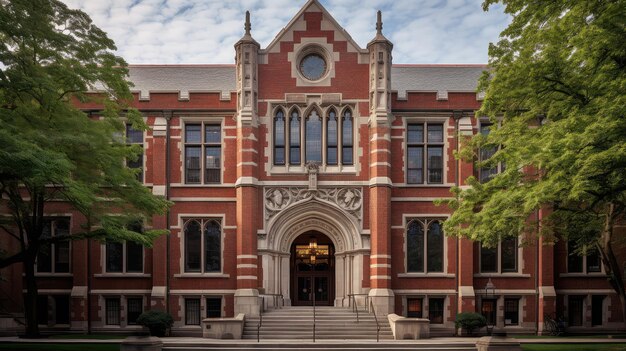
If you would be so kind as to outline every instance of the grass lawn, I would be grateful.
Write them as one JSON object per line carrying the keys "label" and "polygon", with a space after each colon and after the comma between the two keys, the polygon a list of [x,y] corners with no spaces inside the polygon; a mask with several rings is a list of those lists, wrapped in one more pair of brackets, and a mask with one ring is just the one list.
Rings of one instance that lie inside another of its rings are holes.
{"label": "grass lawn", "polygon": [[117,343],[113,344],[70,344],[48,343],[0,343],[0,350],[31,351],[107,351],[119,351],[120,346]]}
{"label": "grass lawn", "polygon": [[525,351],[626,351],[626,344],[522,344],[522,349]]}

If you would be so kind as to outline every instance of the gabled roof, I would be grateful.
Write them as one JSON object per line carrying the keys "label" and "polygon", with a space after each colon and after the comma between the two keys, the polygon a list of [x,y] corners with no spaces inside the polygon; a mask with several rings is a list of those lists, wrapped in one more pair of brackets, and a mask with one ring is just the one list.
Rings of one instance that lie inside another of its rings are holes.
{"label": "gabled roof", "polygon": [[269,45],[263,51],[270,52],[287,36],[293,33],[294,30],[299,30],[298,27],[299,22],[304,21],[303,16],[305,12],[322,12],[324,18],[330,21],[334,30],[340,34],[347,41],[349,46],[353,46],[354,51],[366,52],[366,50],[360,47],[352,38],[349,34],[319,2],[318,0],[309,0],[283,29],[279,32]]}

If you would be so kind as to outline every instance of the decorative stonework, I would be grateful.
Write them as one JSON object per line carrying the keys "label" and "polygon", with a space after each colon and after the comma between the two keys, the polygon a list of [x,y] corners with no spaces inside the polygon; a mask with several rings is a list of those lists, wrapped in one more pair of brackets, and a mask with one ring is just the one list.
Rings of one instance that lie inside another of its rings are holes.
{"label": "decorative stonework", "polygon": [[317,189],[292,187],[287,188],[281,187],[270,187],[265,189],[264,193],[265,213],[265,220],[268,221],[279,212],[286,208],[298,203],[314,198],[335,204],[360,222],[362,218],[362,204],[363,198],[361,188],[355,187],[329,188],[315,188]]}

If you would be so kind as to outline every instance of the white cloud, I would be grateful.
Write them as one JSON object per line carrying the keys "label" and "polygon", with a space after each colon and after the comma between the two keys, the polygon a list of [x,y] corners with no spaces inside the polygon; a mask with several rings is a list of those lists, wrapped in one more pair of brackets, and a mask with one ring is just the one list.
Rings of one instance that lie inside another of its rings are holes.
{"label": "white cloud", "polygon": [[[95,24],[107,32],[116,43],[119,54],[131,63],[234,63],[234,44],[243,35],[244,12],[251,10],[253,36],[263,47],[267,46],[307,1],[305,0],[182,0],[64,0],[72,8],[80,8],[91,16]],[[360,46],[365,47],[375,34],[376,11],[380,9],[383,13],[384,33],[394,44],[394,63],[487,63],[487,43],[497,41],[499,33],[511,22],[500,7],[492,7],[489,12],[482,12],[481,0],[321,0],[322,4],[348,32]]]}

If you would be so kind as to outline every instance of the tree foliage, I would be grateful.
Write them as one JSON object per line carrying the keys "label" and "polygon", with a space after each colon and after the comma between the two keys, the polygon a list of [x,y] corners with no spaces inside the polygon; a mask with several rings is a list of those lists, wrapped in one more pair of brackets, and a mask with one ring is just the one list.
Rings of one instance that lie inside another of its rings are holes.
{"label": "tree foliage", "polygon": [[[617,238],[613,235],[615,223],[624,220],[626,204],[626,0],[533,1],[525,0],[486,0],[483,5],[485,10],[495,3],[504,3],[506,13],[512,15],[512,23],[502,32],[500,41],[489,48],[490,70],[482,75],[479,88],[487,93],[478,116],[489,116],[495,126],[487,136],[479,135],[473,138],[460,153],[466,160],[476,160],[479,148],[498,147],[498,151],[489,159],[477,164],[483,167],[493,167],[499,163],[506,165],[506,169],[481,185],[475,178],[468,179],[469,189],[454,189],[457,199],[447,202],[455,212],[445,224],[445,231],[493,245],[501,238],[535,232],[538,224],[542,235],[552,239],[563,238],[577,242],[579,254],[591,249],[599,249],[606,272],[615,290],[619,292],[624,306],[624,285],[613,249]],[[539,218],[535,216],[539,209],[549,210],[549,215]]]}
{"label": "tree foliage", "polygon": [[[54,242],[92,237],[104,240],[131,240],[149,246],[154,238],[165,231],[147,230],[141,233],[126,229],[131,221],[150,219],[152,215],[164,213],[169,202],[154,195],[136,179],[136,170],[125,167],[125,160],[138,158],[141,147],[127,145],[123,136],[126,121],[120,118],[121,113],[137,129],[147,129],[140,114],[129,106],[132,97],[127,79],[127,66],[123,59],[114,55],[115,45],[82,11],[69,9],[58,0],[0,0],[0,196],[0,210],[8,215],[0,219],[3,255],[0,259],[0,268],[23,261],[29,296],[36,287],[32,273],[34,261],[41,248]],[[81,232],[67,236],[48,238],[41,236],[45,218],[53,203],[65,203],[85,217],[88,224]],[[97,116],[90,116],[76,107],[78,102],[89,103],[97,112]],[[36,322],[32,327],[33,314],[29,315],[31,306],[26,302],[29,333],[36,333]],[[97,90],[98,94],[88,93]]]}

